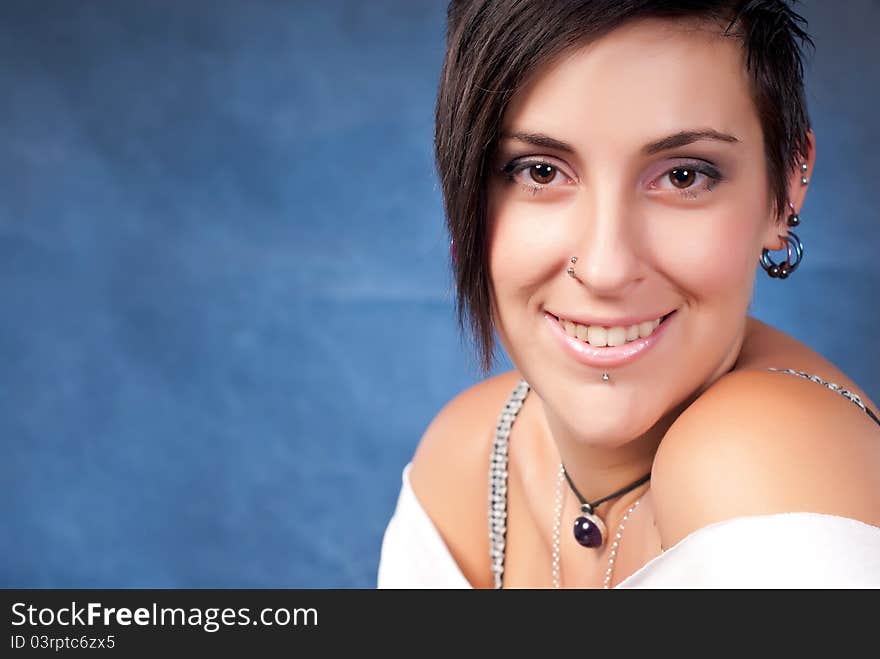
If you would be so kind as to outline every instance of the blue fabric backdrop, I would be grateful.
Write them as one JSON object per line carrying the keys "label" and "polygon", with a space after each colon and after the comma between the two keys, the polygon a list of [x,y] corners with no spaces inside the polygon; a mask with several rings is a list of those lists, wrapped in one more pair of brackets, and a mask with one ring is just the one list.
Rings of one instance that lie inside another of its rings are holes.
{"label": "blue fabric backdrop", "polygon": [[[5,0],[0,9],[0,297],[4,312],[0,321],[0,587],[373,587],[381,536],[397,496],[401,473],[427,423],[447,400],[478,379],[477,366],[456,332],[441,201],[432,161],[432,112],[444,46],[445,3],[383,0],[311,3],[259,1],[122,2]],[[818,162],[799,233],[807,248],[802,268],[786,283],[759,276],[753,313],[815,347],[880,400],[878,212],[880,49],[876,35],[880,5],[871,0],[815,1],[803,5],[819,50],[808,68],[808,97],[817,138]]]}

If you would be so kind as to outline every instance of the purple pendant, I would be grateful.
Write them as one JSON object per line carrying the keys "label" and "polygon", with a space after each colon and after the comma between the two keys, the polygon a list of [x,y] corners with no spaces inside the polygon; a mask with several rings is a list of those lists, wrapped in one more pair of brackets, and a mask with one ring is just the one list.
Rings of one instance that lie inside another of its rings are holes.
{"label": "purple pendant", "polygon": [[576,519],[574,525],[574,536],[578,543],[588,548],[600,547],[604,541],[604,533],[605,529],[601,519],[593,515],[586,514]]}

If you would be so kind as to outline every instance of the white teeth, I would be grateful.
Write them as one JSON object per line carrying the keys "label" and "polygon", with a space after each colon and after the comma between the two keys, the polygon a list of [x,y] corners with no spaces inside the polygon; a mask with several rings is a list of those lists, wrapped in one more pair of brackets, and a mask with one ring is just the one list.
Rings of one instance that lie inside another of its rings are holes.
{"label": "white teeth", "polygon": [[607,330],[607,346],[618,346],[623,345],[626,341],[626,335],[627,331],[626,328],[620,327],[615,327]]}
{"label": "white teeth", "polygon": [[647,321],[627,327],[619,327],[606,328],[599,326],[586,326],[564,319],[558,319],[567,335],[589,343],[595,347],[620,346],[639,338],[644,338],[651,335],[661,322],[660,318],[653,321]]}
{"label": "white teeth", "polygon": [[607,345],[607,331],[603,327],[589,326],[587,329],[587,339],[590,344],[597,347],[603,347]]}

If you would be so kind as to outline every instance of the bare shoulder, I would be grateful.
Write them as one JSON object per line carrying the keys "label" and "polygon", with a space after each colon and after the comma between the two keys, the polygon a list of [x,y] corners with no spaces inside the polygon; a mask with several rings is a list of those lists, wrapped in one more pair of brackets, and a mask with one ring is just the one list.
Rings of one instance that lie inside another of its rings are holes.
{"label": "bare shoulder", "polygon": [[880,527],[880,426],[863,410],[839,393],[806,378],[768,370],[744,369],[730,372],[711,385],[670,427],[656,454],[652,474],[652,489],[656,520],[664,549],[671,547],[691,533],[707,525],[735,517],[790,512],[814,512],[847,517]]}
{"label": "bare shoulder", "polygon": [[434,523],[466,578],[476,588],[490,588],[492,579],[489,556],[487,504],[488,498],[488,469],[495,426],[504,404],[522,377],[517,371],[510,371],[481,382],[460,393],[443,407],[426,429],[413,456],[410,480],[415,495]]}

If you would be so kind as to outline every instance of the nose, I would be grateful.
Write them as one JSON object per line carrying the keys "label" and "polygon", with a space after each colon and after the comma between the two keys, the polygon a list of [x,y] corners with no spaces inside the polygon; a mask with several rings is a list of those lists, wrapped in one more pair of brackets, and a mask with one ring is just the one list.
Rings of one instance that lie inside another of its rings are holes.
{"label": "nose", "polygon": [[626,297],[629,288],[639,279],[642,265],[640,256],[638,226],[632,204],[617,194],[613,199],[599,200],[578,205],[571,223],[573,240],[570,256],[576,256],[576,264],[567,263],[574,271],[573,277],[597,296],[614,297]]}

